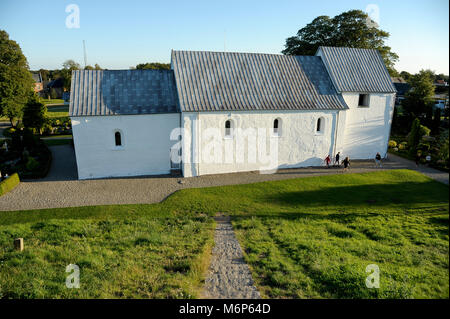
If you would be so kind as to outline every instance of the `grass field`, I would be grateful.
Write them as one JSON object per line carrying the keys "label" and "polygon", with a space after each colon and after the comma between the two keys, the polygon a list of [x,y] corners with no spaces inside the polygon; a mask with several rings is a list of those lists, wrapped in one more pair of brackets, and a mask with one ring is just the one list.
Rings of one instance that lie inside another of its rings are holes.
{"label": "grass field", "polygon": [[63,104],[64,102],[64,100],[62,99],[45,99],[41,98],[40,101],[42,103],[45,105],[50,104]]}
{"label": "grass field", "polygon": [[47,113],[48,117],[53,118],[64,117],[68,117],[69,107],[68,105],[59,105],[57,106],[48,106],[47,109]]}
{"label": "grass field", "polygon": [[[69,107],[68,105],[56,105],[54,106],[47,106],[47,116],[51,118],[68,117]],[[58,100],[54,99],[56,100],[52,100],[46,104],[52,103],[50,104],[57,103],[63,104],[65,102],[62,100]],[[9,123],[9,119],[6,117],[0,117],[0,121],[8,121]],[[62,101],[60,102],[54,102],[56,101]]]}
{"label": "grass field", "polygon": [[[86,207],[14,212],[0,212],[0,296],[22,298],[47,297],[58,298],[97,297],[171,298],[197,296],[206,267],[213,238],[213,223],[211,218],[217,211],[232,215],[233,224],[258,288],[264,297],[285,298],[449,298],[449,286],[448,187],[413,171],[398,170],[361,174],[345,174],[242,185],[183,190],[177,192],[160,204]],[[65,266],[71,263],[78,264],[81,270],[81,289],[65,289]],[[369,263],[379,265],[380,273],[380,289],[369,289],[365,287],[366,267]],[[17,237],[24,237],[26,249],[21,253],[12,250],[12,240]]]}
{"label": "grass field", "polygon": [[[198,296],[202,279],[208,265],[208,258],[212,244],[213,221],[209,218],[191,214],[168,214],[148,205],[127,205],[46,210],[8,214],[1,214],[0,239],[0,298],[191,298]],[[66,266],[72,263],[80,267],[80,289],[69,289],[65,287]],[[11,244],[14,237],[24,237],[25,249],[22,253],[12,250]]]}

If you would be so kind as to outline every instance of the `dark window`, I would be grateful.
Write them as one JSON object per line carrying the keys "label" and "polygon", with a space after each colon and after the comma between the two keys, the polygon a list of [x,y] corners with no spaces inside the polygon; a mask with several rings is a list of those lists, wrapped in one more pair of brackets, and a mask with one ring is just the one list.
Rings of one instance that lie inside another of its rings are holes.
{"label": "dark window", "polygon": [[317,121],[317,126],[316,130],[317,132],[321,132],[322,128],[322,120],[320,117]]}
{"label": "dark window", "polygon": [[369,105],[369,95],[367,94],[359,94],[359,97],[358,106],[368,107]]}
{"label": "dark window", "polygon": [[229,120],[228,119],[225,123],[225,136],[231,136],[231,121]]}
{"label": "dark window", "polygon": [[274,134],[278,134],[279,130],[279,120],[277,119],[274,120],[273,128],[273,132]]}
{"label": "dark window", "polygon": [[121,137],[121,133],[119,132],[115,132],[115,145],[117,146],[121,146],[122,144]]}

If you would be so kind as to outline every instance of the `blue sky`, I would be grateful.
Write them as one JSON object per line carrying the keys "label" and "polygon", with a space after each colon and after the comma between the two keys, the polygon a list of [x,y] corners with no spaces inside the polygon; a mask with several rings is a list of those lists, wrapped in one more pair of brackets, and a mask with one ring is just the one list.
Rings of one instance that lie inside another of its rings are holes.
{"label": "blue sky", "polygon": [[[0,0],[0,29],[6,30],[20,45],[29,62],[31,69],[48,68],[60,68],[65,59],[73,59],[83,65],[83,53],[82,40],[86,41],[88,64],[97,64],[110,69],[126,69],[142,62],[170,62],[170,51],[174,49],[224,51],[271,53],[280,53],[284,46],[285,39],[320,15],[334,16],[350,9],[360,9],[365,11],[368,4],[375,4],[379,10],[379,23],[381,28],[391,34],[388,44],[401,58],[395,67],[400,71],[416,72],[421,69],[431,69],[439,73],[449,74],[449,2],[445,0],[402,0],[364,1],[348,0],[296,1],[290,0],[254,1],[246,0],[198,1],[194,0],[184,1],[173,0],[169,1],[141,1],[129,0],[125,1],[43,0],[38,1]],[[66,5],[77,4],[80,10],[80,28],[66,28]]]}

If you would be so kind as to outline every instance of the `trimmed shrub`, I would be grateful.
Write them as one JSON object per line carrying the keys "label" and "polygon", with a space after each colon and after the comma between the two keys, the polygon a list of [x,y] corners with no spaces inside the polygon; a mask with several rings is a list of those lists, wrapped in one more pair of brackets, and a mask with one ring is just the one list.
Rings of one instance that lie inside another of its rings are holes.
{"label": "trimmed shrub", "polygon": [[0,196],[1,196],[15,188],[20,182],[19,175],[16,173],[15,173],[11,175],[11,176],[0,182]]}

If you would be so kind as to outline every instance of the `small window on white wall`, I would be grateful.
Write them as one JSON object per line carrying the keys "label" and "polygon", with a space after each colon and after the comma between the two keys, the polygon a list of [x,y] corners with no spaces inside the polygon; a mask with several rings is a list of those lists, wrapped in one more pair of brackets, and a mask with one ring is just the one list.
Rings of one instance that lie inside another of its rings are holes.
{"label": "small window on white wall", "polygon": [[122,132],[118,130],[117,130],[115,131],[114,132],[114,144],[116,148],[120,148],[123,147],[123,139]]}
{"label": "small window on white wall", "polygon": [[360,107],[369,107],[369,94],[359,94],[359,98],[358,105]]}
{"label": "small window on white wall", "polygon": [[325,122],[323,117],[321,117],[317,119],[316,128],[316,133],[323,133],[324,131],[325,126]]}
{"label": "small window on white wall", "polygon": [[282,124],[281,119],[278,119],[278,118],[274,120],[273,125],[273,135],[276,136],[281,136],[281,132]]}
{"label": "small window on white wall", "polygon": [[224,137],[227,138],[231,138],[232,136],[232,121],[230,120],[226,120],[225,123],[225,133]]}
{"label": "small window on white wall", "polygon": [[115,133],[115,145],[118,146],[122,146],[122,140],[121,133],[117,131]]}

